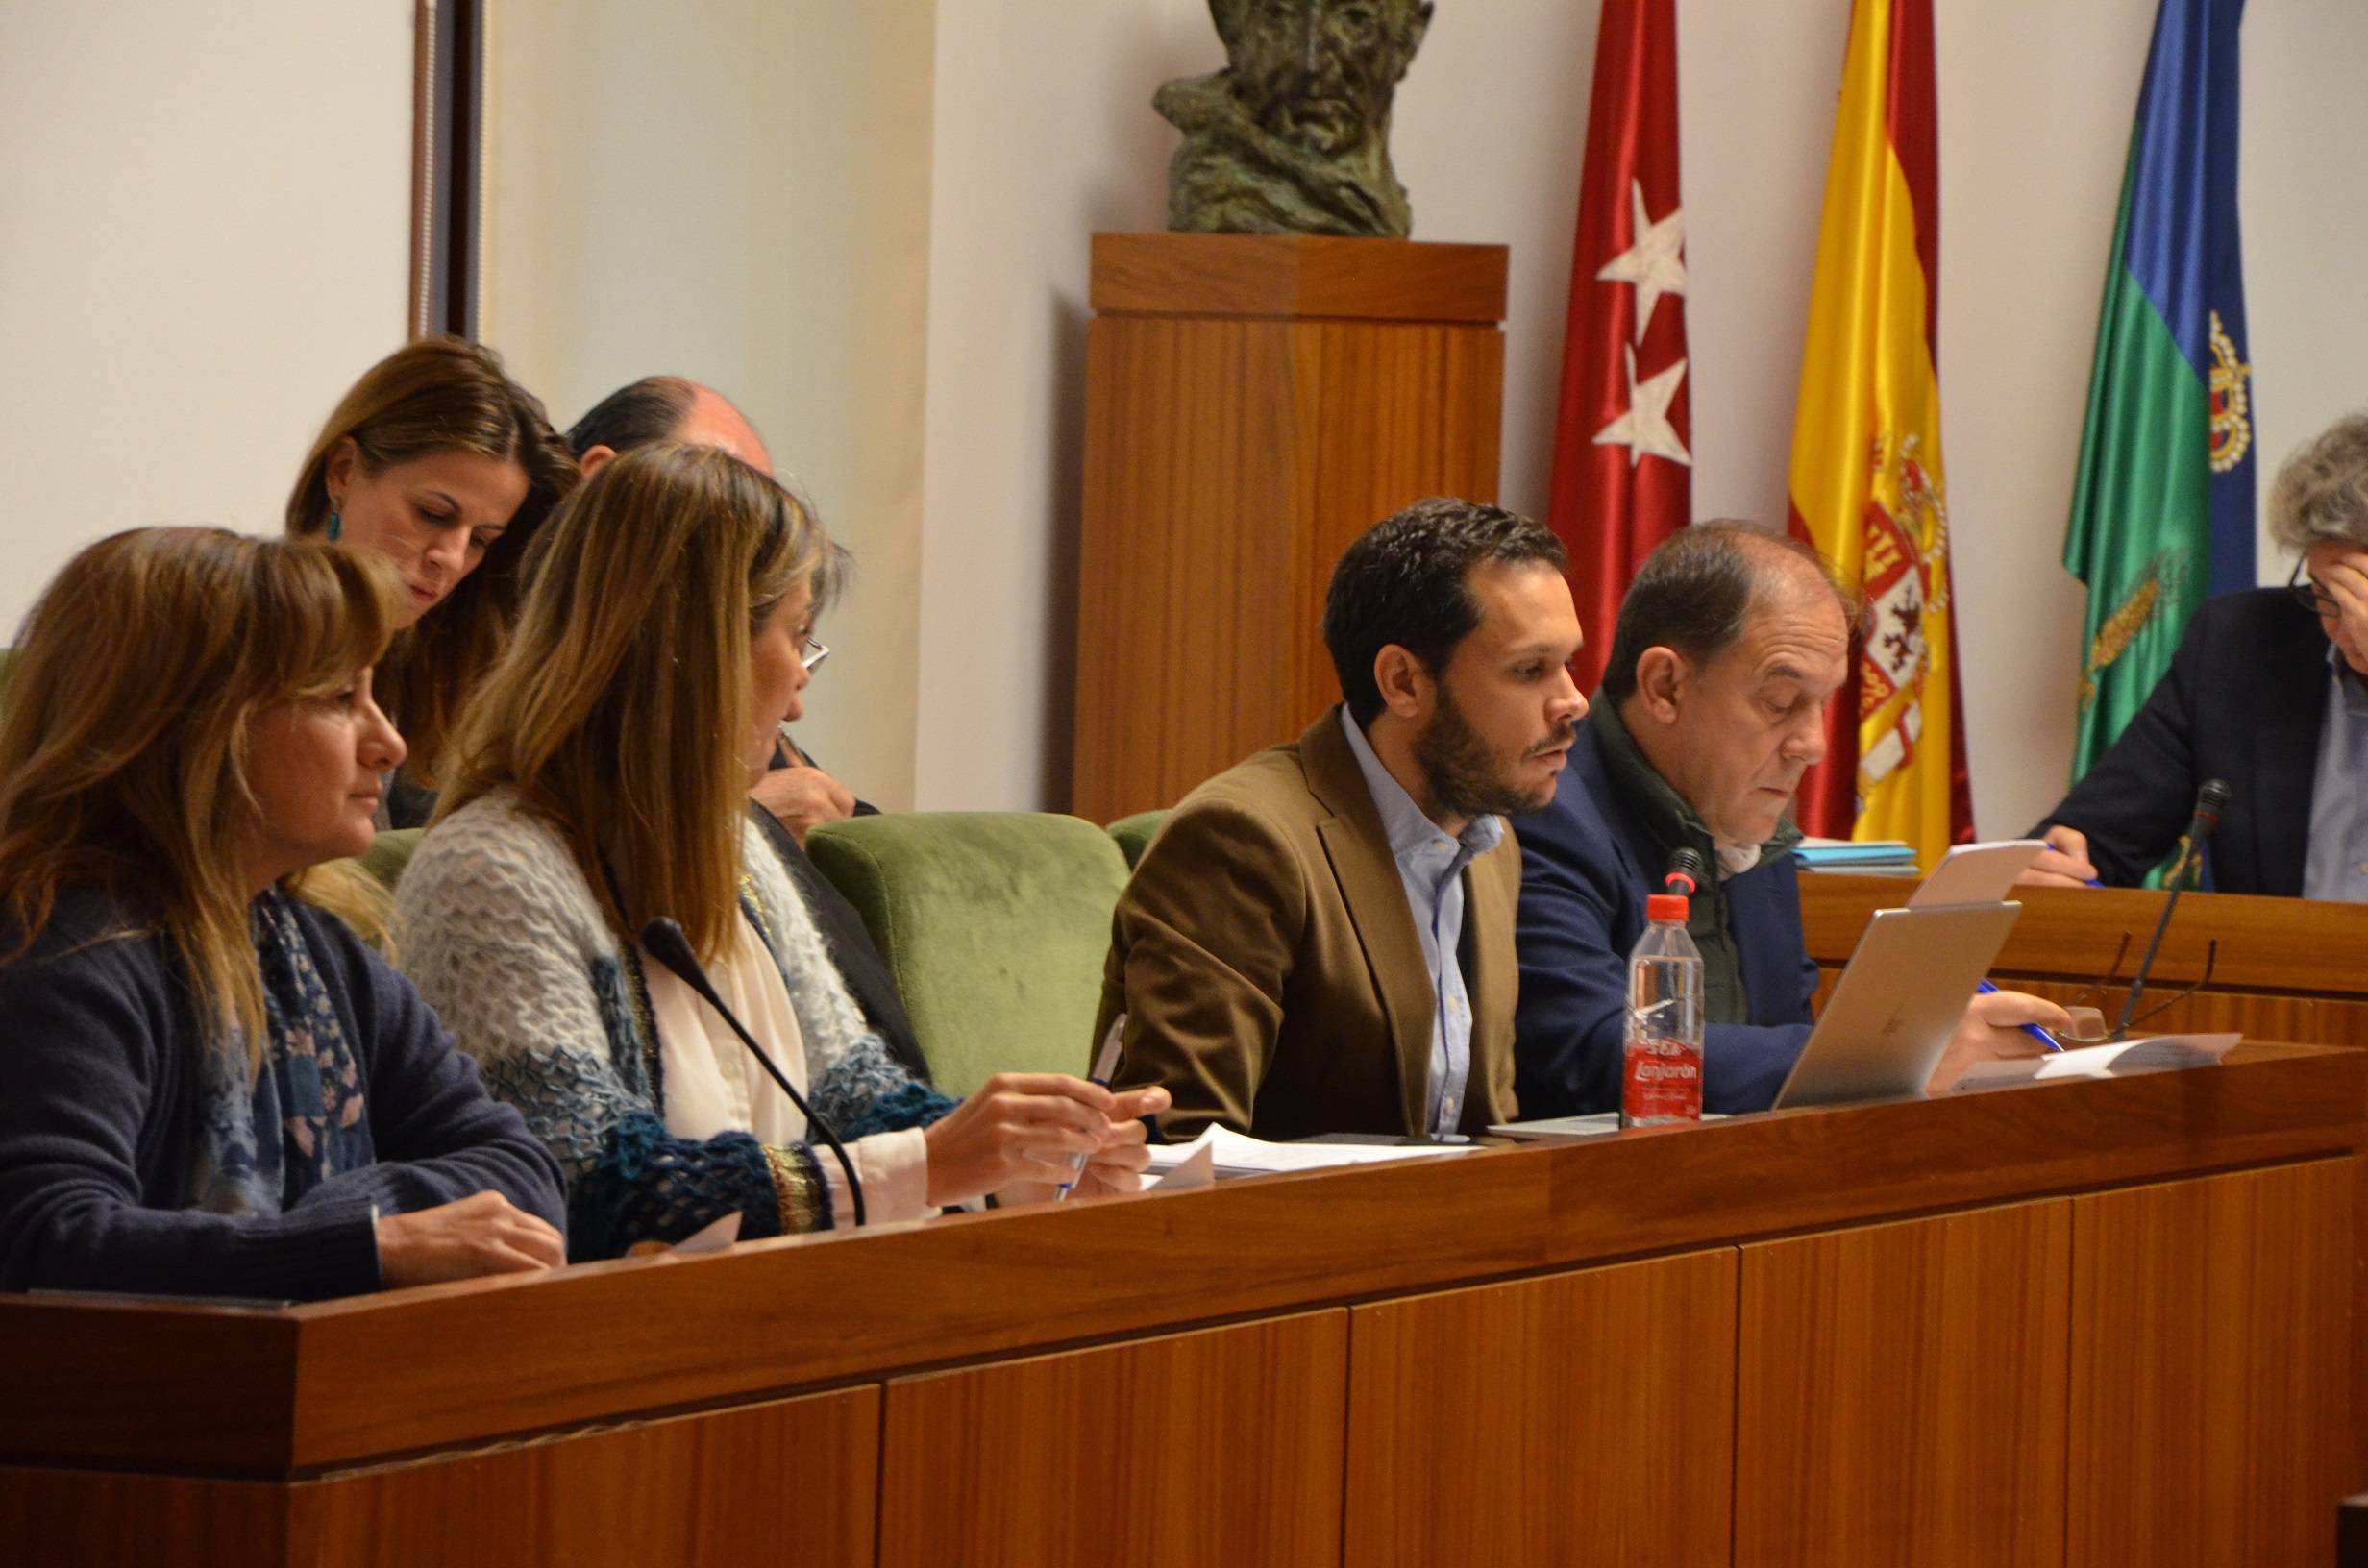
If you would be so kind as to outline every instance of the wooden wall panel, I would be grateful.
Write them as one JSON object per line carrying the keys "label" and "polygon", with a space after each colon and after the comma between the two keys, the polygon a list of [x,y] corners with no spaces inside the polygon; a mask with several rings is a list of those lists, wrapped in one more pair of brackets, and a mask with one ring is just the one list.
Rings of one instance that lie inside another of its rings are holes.
{"label": "wooden wall panel", "polygon": [[1287,725],[1287,702],[1276,677],[1302,633],[1285,612],[1293,570],[1293,454],[1297,420],[1290,327],[1281,323],[1121,318],[1097,320],[1089,330],[1088,405],[1092,425],[1132,432],[1129,440],[1089,442],[1079,569],[1078,734],[1073,772],[1077,800],[1098,821],[1136,808],[1107,802],[1172,803],[1177,779],[1204,777],[1214,755],[1236,760]]}
{"label": "wooden wall panel", "polygon": [[1438,493],[1494,500],[1501,415],[1503,249],[1266,236],[1097,235],[1088,363],[1072,810],[1097,820],[1174,802],[1193,786],[1261,747],[1291,739],[1339,695],[1317,626],[1330,572],[1347,540],[1412,499]]}
{"label": "wooden wall panel", "polygon": [[1790,1565],[2042,1565],[2061,1562],[2064,1514],[2067,1298],[2071,1228],[2068,1203],[2055,1200],[1743,1246],[1739,1334],[1735,1563],[1769,1568]]}
{"label": "wooden wall panel", "polygon": [[1345,1568],[1553,1568],[1591,1560],[1647,1568],[1723,1568],[1730,1562],[1737,1253],[1729,1249],[1366,1306],[1352,1310]]}
{"label": "wooden wall panel", "polygon": [[651,1564],[790,1561],[818,1568],[871,1568],[874,1558],[881,1389],[871,1385],[458,1457],[325,1478],[293,1487],[294,1540],[317,1545],[317,1556],[297,1555],[298,1568],[648,1568]]}
{"label": "wooden wall panel", "polygon": [[2069,1568],[2325,1564],[2331,1560],[2334,1512],[2348,1457],[2326,1434],[2340,1428],[2348,1389],[2354,1173],[2351,1162],[2329,1161],[2082,1197],[2074,1202],[2070,1441],[2073,1486],[2067,1557]]}
{"label": "wooden wall panel", "polygon": [[0,1465],[0,1563],[56,1568],[156,1568],[160,1564],[239,1564],[246,1568],[279,1568],[289,1561],[288,1489],[272,1483]]}
{"label": "wooden wall panel", "polygon": [[880,1568],[1337,1568],[1340,1558],[1343,1423],[1346,1366],[1346,1312],[1334,1310],[890,1382],[881,1477]]}

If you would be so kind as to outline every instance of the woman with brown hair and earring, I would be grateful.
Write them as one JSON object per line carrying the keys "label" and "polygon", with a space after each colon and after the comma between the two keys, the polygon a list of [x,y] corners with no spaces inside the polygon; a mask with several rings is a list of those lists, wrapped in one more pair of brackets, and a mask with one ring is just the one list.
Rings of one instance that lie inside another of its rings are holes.
{"label": "woman with brown hair and earring", "polygon": [[371,368],[341,400],[313,444],[286,505],[286,531],[373,551],[393,563],[402,581],[400,631],[380,669],[379,695],[410,744],[410,761],[390,785],[382,825],[424,825],[468,694],[499,651],[520,602],[519,562],[542,520],[578,478],[575,459],[535,398],[507,377],[494,352],[455,337],[414,341]]}
{"label": "woman with brown hair and earring", "polygon": [[[671,1241],[735,1212],[748,1237],[869,1222],[913,1218],[991,1192],[1009,1200],[1043,1197],[1073,1178],[1083,1191],[1131,1188],[1147,1162],[1142,1117],[1167,1107],[1162,1088],[1122,1094],[1063,1074],[1000,1074],[958,1106],[912,1078],[865,1022],[805,905],[745,808],[751,780],[767,765],[778,723],[799,718],[825,533],[780,485],[719,450],[661,444],[618,456],[571,496],[537,543],[527,600],[513,641],[476,697],[439,809],[397,890],[407,968],[487,1076],[558,1157],[570,1184],[571,1256],[610,1258],[644,1240]],[[678,921],[693,954],[815,1115],[756,1066],[718,1011],[640,938],[659,916]],[[835,1126],[860,1188],[808,1146]]]}
{"label": "woman with brown hair and earring", "polygon": [[372,699],[372,668],[403,615],[392,572],[363,554],[207,528],[146,528],[102,540],[68,564],[30,614],[11,666],[0,741],[0,1286],[310,1299],[562,1262],[559,1172],[511,1110],[491,1099],[414,989],[323,906],[344,905],[335,883],[360,873],[327,864],[368,846],[382,774],[403,761],[404,744]]}

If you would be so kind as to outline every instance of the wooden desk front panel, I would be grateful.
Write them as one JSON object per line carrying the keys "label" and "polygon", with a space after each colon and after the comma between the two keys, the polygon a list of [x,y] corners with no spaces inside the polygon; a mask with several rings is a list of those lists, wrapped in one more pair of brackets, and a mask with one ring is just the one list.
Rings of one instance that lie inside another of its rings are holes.
{"label": "wooden desk front panel", "polygon": [[1726,1249],[1360,1307],[1352,1311],[1345,1568],[1516,1568],[1602,1561],[1654,1568],[1724,1567],[1730,1562],[1737,1253]]}
{"label": "wooden desk front panel", "polygon": [[289,1562],[289,1489],[275,1483],[0,1464],[0,1563],[56,1568],[157,1568],[160,1564],[238,1564],[271,1568]]}
{"label": "wooden desk front panel", "polygon": [[0,1468],[0,1562],[151,1568],[158,1563],[285,1565],[289,1568],[649,1568],[654,1564],[766,1562],[789,1557],[816,1568],[872,1568],[882,1393],[868,1386],[336,1474],[291,1485],[101,1472]]}
{"label": "wooden desk front panel", "polygon": [[1735,1563],[1765,1568],[1795,1564],[2032,1565],[2060,1563],[2063,1538],[2067,1312],[2071,1221],[2067,1201],[2054,1200],[1743,1246],[1737,1368]]}
{"label": "wooden desk front panel", "polygon": [[2073,1201],[2071,1469],[2079,1479],[2072,1491],[2067,1568],[2324,1564],[2331,1560],[2333,1516],[2348,1457],[2326,1435],[2341,1427],[2347,1391],[2354,1173],[2350,1161],[2327,1161],[2082,1197]]}
{"label": "wooden desk front panel", "polygon": [[880,1568],[1102,1568],[1119,1563],[1164,1568],[1339,1568],[1348,1313],[1329,1310],[890,1382],[881,1471]]}
{"label": "wooden desk front panel", "polygon": [[[2142,1034],[2236,1032],[2253,1041],[2291,1041],[2348,1047],[2368,1047],[2368,1002],[2340,998],[2300,996],[2277,992],[2214,989],[2183,998],[2133,1029]],[[2109,1027],[2115,1020],[2126,992],[2127,972],[2100,997],[2085,980],[2054,979],[2011,972],[2001,966],[1994,977],[2002,986],[2066,1004],[2076,1001],[2104,1010]],[[1815,1005],[1820,1011],[1841,972],[1841,965],[1822,965]],[[2150,986],[2138,1008],[2141,1016],[2178,992],[2179,985]]]}

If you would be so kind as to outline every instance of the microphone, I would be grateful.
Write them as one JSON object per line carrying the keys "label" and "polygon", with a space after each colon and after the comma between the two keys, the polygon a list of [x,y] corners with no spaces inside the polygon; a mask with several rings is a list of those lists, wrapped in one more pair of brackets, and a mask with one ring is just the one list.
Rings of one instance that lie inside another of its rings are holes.
{"label": "microphone", "polygon": [[2189,872],[2200,866],[2205,847],[2232,797],[2232,789],[2223,779],[2208,779],[2200,788],[2191,821],[2181,842],[2180,853],[2167,878],[2170,893],[2141,962],[2134,973],[2124,1005],[2110,1039],[2114,1041],[2124,1041],[2143,992],[2145,982],[2178,901],[2189,880]]}
{"label": "microphone", "polygon": [[1665,891],[1690,897],[1695,894],[1700,882],[1707,873],[1707,868],[1701,854],[1691,847],[1681,847],[1671,854],[1664,880]]}
{"label": "microphone", "polygon": [[859,1228],[867,1221],[863,1191],[851,1160],[833,1129],[810,1106],[720,996],[696,957],[679,923],[664,916],[650,919],[640,930],[640,941],[649,953],[705,1000],[728,1023],[741,1041],[806,1118],[811,1132],[819,1136],[837,1158],[848,1182],[854,1223]]}

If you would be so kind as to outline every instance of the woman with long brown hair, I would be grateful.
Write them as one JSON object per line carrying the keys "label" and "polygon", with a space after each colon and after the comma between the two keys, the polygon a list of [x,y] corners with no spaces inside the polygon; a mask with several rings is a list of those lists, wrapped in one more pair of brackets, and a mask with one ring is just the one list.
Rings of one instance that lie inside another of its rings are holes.
{"label": "woman with long brown hair", "polygon": [[717,1011],[640,941],[654,918],[672,918],[723,995],[845,1146],[871,1221],[909,1218],[994,1191],[1011,1199],[1048,1195],[1078,1162],[1081,1189],[1132,1187],[1147,1161],[1141,1116],[1166,1107],[1164,1089],[1122,1095],[1063,1074],[1003,1074],[958,1106],[914,1080],[867,1026],[797,890],[745,809],[750,781],[766,766],[778,723],[800,717],[812,611],[827,538],[793,497],[768,478],[714,449],[661,444],[618,456],[569,498],[538,541],[528,598],[512,643],[476,698],[438,814],[403,876],[397,899],[407,967],[501,1095],[517,1105],[569,1175],[572,1256],[611,1257],[643,1240],[673,1240],[731,1213],[748,1237],[827,1228],[853,1218],[855,1185],[807,1144],[823,1133],[745,1050]]}
{"label": "woman with long brown hair", "polygon": [[511,1110],[491,1099],[413,988],[320,904],[337,902],[330,862],[368,847],[382,774],[402,761],[405,746],[372,699],[372,669],[402,615],[393,575],[376,559],[302,541],[261,540],[209,528],[147,528],[101,540],[68,563],[25,622],[0,704],[0,1288],[47,1286],[304,1299],[561,1262],[558,1172]]}
{"label": "woman with long brown hair", "polygon": [[470,690],[494,660],[514,619],[520,596],[519,564],[545,516],[577,480],[577,463],[537,400],[509,378],[493,351],[454,337],[415,340],[372,367],[340,401],[312,445],[286,505],[287,531],[374,552],[393,563],[402,582],[397,636],[379,671],[379,695],[410,745],[410,760],[391,788],[382,822],[394,826],[423,825]]}

